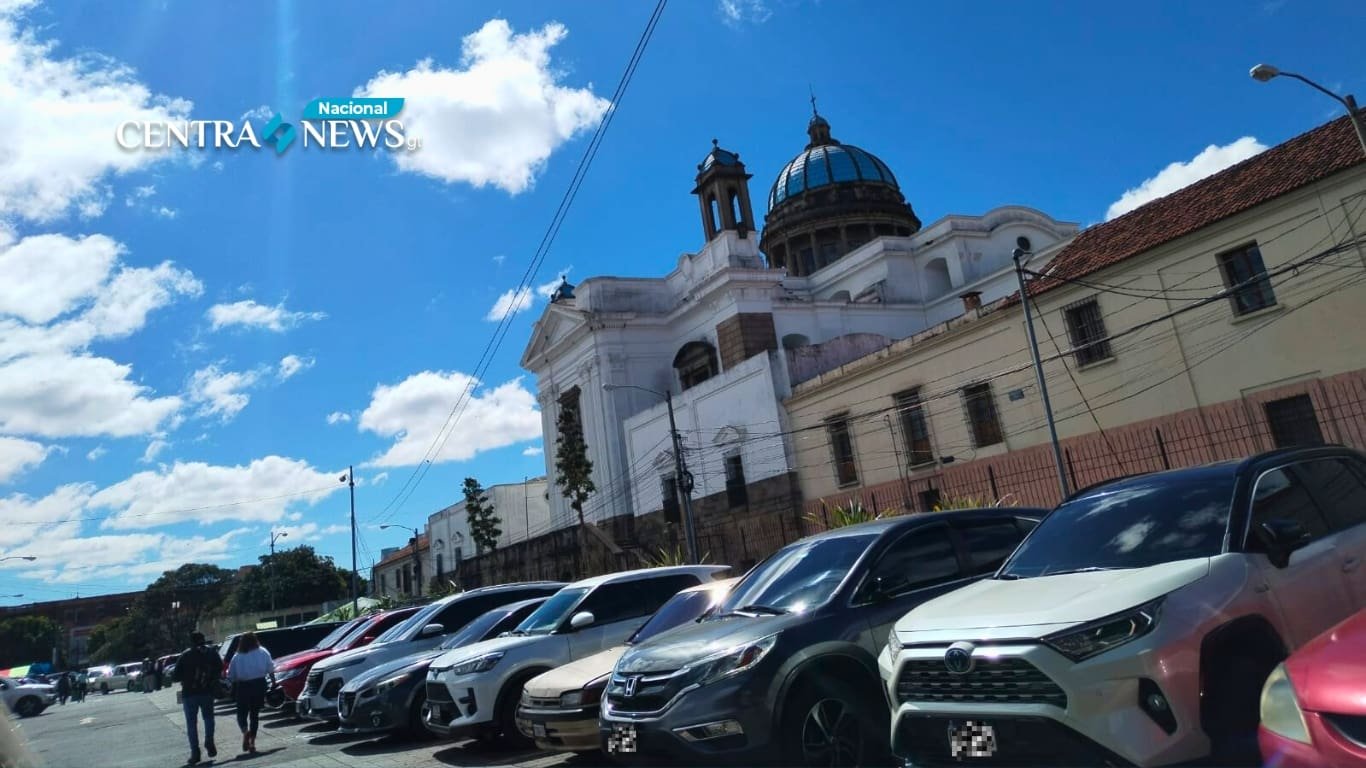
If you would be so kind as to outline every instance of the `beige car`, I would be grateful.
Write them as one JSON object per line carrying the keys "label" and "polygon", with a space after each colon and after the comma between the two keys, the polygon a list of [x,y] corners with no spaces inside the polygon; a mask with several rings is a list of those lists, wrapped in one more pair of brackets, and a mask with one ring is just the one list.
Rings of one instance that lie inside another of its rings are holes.
{"label": "beige car", "polygon": [[517,714],[517,726],[524,736],[532,738],[540,749],[555,751],[586,752],[597,751],[600,747],[598,720],[600,700],[608,679],[618,660],[629,647],[679,626],[696,620],[720,603],[737,579],[731,578],[690,587],[681,591],[667,601],[623,644],[553,669],[529,680],[524,686]]}

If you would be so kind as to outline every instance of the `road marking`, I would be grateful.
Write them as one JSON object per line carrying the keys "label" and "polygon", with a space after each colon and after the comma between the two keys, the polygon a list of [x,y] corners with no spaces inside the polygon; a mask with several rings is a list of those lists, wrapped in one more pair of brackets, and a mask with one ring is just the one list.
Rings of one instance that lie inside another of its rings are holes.
{"label": "road marking", "polygon": [[87,725],[95,721],[96,718],[92,717],[84,717],[79,722],[80,725]]}

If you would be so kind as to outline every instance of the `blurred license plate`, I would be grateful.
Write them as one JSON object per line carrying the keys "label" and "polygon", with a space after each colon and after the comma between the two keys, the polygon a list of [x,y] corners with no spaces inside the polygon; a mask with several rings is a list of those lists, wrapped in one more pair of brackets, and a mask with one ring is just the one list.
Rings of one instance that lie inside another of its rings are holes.
{"label": "blurred license plate", "polygon": [[607,752],[612,753],[633,753],[637,751],[636,746],[637,737],[635,724],[613,724],[607,742]]}
{"label": "blurred license plate", "polygon": [[532,726],[533,735],[537,738],[545,738],[547,734],[545,725],[540,723],[533,723]]}
{"label": "blurred license plate", "polygon": [[950,756],[957,759],[966,758],[990,758],[998,751],[995,730],[990,724],[974,721],[965,721],[961,723],[950,722],[948,728],[948,736]]}

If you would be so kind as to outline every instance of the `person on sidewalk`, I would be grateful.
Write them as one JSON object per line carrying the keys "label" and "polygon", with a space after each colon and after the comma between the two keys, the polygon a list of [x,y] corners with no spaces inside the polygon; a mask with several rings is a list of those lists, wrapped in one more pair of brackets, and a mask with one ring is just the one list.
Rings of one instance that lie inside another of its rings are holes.
{"label": "person on sidewalk", "polygon": [[187,765],[197,764],[201,759],[198,731],[198,716],[202,713],[204,724],[204,748],[210,758],[216,757],[217,751],[214,741],[214,691],[222,672],[222,661],[216,648],[207,644],[202,633],[195,632],[191,635],[192,645],[179,656],[173,677],[174,681],[181,684],[181,698],[191,753]]}
{"label": "person on sidewalk", "polygon": [[260,710],[264,705],[267,688],[267,676],[273,672],[273,660],[268,650],[260,645],[259,639],[254,632],[247,631],[238,640],[238,650],[229,663],[228,679],[234,686],[237,722],[243,734],[243,752],[256,754],[256,740]]}
{"label": "person on sidewalk", "polygon": [[71,682],[68,673],[63,673],[57,678],[56,691],[60,705],[64,706],[71,692]]}

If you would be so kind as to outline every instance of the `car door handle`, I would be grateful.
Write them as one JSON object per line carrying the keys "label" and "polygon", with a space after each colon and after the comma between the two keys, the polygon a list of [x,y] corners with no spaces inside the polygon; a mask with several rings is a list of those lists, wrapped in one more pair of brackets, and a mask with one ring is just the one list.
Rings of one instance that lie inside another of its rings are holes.
{"label": "car door handle", "polygon": [[1360,560],[1358,557],[1354,556],[1345,559],[1342,564],[1342,572],[1352,572],[1358,567]]}

